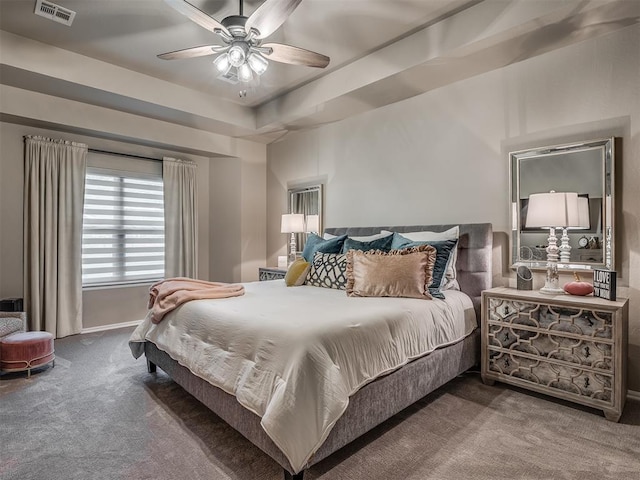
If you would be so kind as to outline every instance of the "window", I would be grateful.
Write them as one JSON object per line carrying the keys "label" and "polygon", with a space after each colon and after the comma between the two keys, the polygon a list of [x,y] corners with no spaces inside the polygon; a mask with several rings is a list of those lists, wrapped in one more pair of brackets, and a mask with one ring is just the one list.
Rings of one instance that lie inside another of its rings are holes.
{"label": "window", "polygon": [[161,175],[154,175],[88,167],[86,177],[82,248],[82,276],[83,286],[93,286],[148,282],[164,278],[164,220],[163,183]]}

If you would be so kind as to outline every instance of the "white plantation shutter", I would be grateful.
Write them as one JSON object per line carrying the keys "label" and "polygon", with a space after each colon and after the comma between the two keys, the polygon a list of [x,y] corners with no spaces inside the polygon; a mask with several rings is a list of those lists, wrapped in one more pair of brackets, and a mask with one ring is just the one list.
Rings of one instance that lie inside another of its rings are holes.
{"label": "white plantation shutter", "polygon": [[83,286],[92,286],[147,282],[164,278],[165,246],[164,223],[163,176],[87,167],[83,223],[82,274]]}

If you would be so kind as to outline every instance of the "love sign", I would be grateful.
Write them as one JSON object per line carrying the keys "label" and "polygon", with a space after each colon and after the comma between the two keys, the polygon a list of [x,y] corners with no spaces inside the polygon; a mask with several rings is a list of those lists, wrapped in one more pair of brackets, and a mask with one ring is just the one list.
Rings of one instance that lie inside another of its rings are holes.
{"label": "love sign", "polygon": [[593,276],[594,296],[610,300],[616,300],[616,272],[611,270],[593,269]]}

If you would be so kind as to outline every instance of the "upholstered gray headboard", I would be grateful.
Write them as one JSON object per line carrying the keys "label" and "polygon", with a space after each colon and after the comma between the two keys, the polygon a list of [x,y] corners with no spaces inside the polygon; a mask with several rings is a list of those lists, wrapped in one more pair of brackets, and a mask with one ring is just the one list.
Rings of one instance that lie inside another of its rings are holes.
{"label": "upholstered gray headboard", "polygon": [[[478,319],[480,318],[481,292],[492,287],[492,225],[488,223],[479,223],[477,224],[458,224],[460,228],[460,239],[458,245],[458,253],[456,266],[457,270],[457,278],[461,289],[472,298]],[[444,225],[391,226],[375,227],[346,227],[326,228],[324,232],[336,235],[347,234],[353,236],[373,235],[383,230],[394,231],[398,233],[420,231],[432,231],[439,232],[447,230],[455,226],[456,224]]]}

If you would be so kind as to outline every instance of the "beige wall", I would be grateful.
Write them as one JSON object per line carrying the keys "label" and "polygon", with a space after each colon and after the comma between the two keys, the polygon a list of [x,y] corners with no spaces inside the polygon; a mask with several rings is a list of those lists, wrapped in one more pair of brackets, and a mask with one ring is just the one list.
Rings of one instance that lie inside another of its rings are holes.
{"label": "beige wall", "polygon": [[210,263],[211,278],[234,282],[240,281],[241,276],[241,269],[239,260],[241,249],[241,226],[237,219],[241,217],[241,192],[237,187],[241,181],[241,165],[233,158],[226,158],[217,160],[210,170],[210,204],[219,207],[211,209],[211,221],[222,228],[211,228],[211,243],[216,250],[227,252],[227,254]]}
{"label": "beige wall", "polygon": [[[268,202],[267,260],[270,265],[276,265],[277,255],[286,253],[286,237],[279,232],[279,215],[286,210],[286,186],[307,178],[326,176],[325,226],[476,222],[492,222],[494,230],[494,285],[516,285],[509,267],[509,198],[508,153],[516,149],[610,136],[623,137],[623,160],[618,170],[617,255],[620,295],[630,297],[630,388],[640,392],[640,255],[640,37],[640,27],[632,26],[615,33],[580,43],[450,85],[386,107],[309,131],[290,134],[268,148],[267,196]],[[543,283],[542,274],[536,274],[537,287]]]}
{"label": "beige wall", "polygon": [[[20,118],[18,123],[0,122],[0,298],[21,297],[23,290],[23,237],[22,214],[23,176],[23,135],[41,135],[86,143],[92,148],[159,158],[167,156],[194,160],[198,167],[198,278],[221,281],[249,281],[257,279],[257,265],[265,264],[265,206],[264,202],[266,158],[266,146],[252,143],[232,141],[237,158],[209,158],[199,155],[184,153],[184,144],[188,144],[190,137],[184,135],[182,127],[172,130],[168,124],[163,125],[171,135],[165,135],[164,142],[176,142],[179,151],[164,147],[140,145],[130,138],[115,140],[68,132],[77,130],[76,126],[55,125],[55,130],[48,128],[37,128],[28,124],[37,122],[31,119]],[[93,328],[134,321],[145,318],[148,285],[131,287],[94,289],[83,291],[83,328]],[[53,106],[64,105],[64,99],[40,95],[40,99],[51,99]],[[154,121],[148,119],[137,123],[136,128],[146,125],[149,131],[154,130]],[[250,240],[239,242],[244,230],[250,232]],[[118,123],[118,112],[104,110]],[[100,136],[121,137],[102,130]],[[239,172],[227,178],[228,169]],[[3,96],[2,108],[7,105]],[[75,103],[68,102],[71,109]]]}

